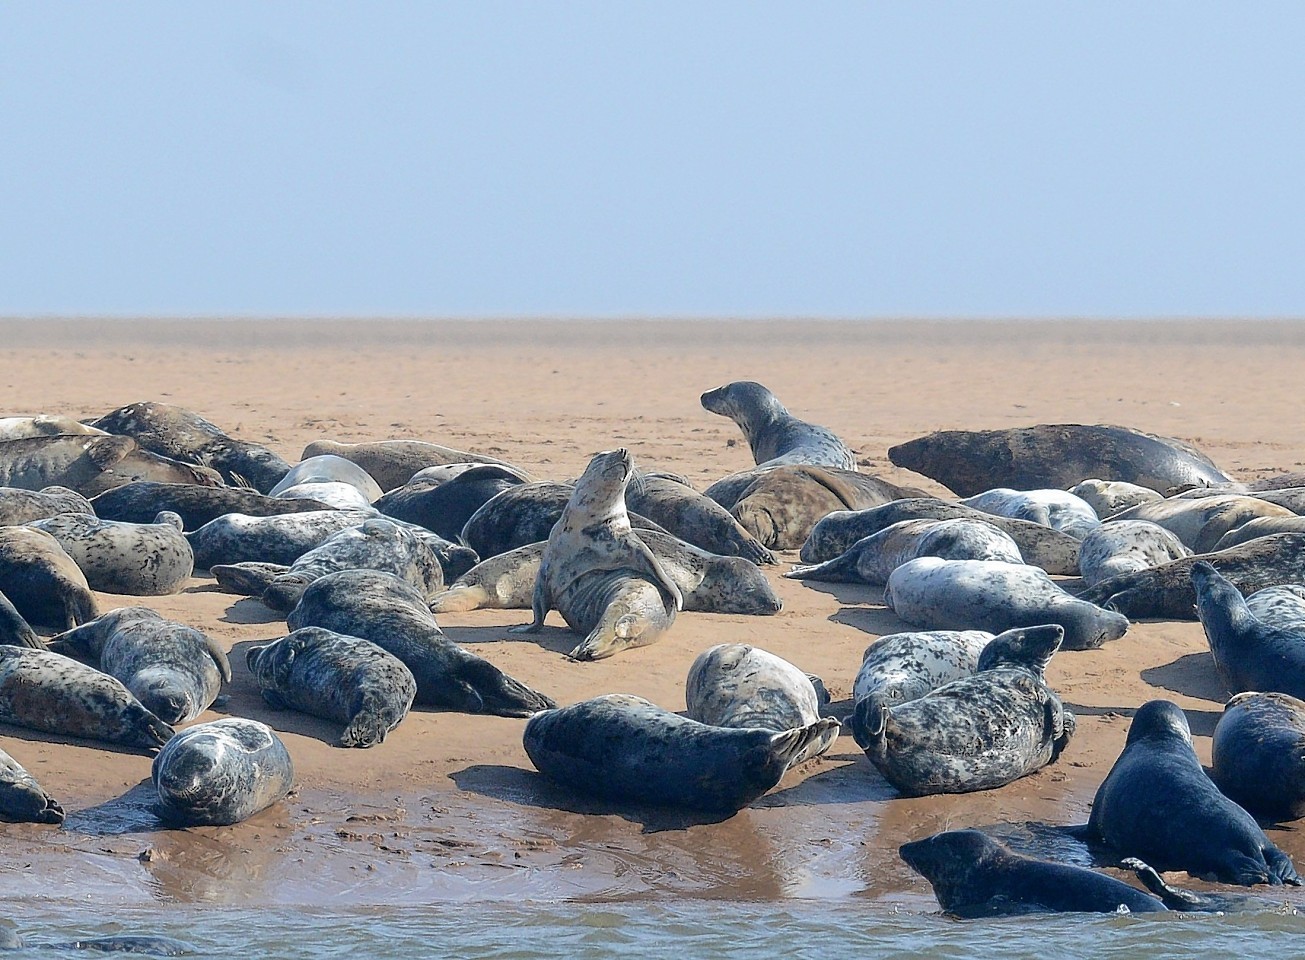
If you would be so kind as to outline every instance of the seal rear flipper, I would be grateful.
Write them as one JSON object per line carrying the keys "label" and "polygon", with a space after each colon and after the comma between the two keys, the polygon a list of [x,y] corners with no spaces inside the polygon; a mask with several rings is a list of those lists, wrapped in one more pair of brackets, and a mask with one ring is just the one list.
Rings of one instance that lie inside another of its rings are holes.
{"label": "seal rear flipper", "polygon": [[759,566],[777,564],[778,560],[769,549],[734,520],[735,529],[729,540],[730,545],[735,546],[736,554]]}
{"label": "seal rear flipper", "polygon": [[227,652],[212,638],[203,633],[206,650],[212,658],[217,666],[223,682],[230,683],[232,679],[232,670]]}
{"label": "seal rear flipper", "polygon": [[1298,874],[1290,858],[1285,853],[1273,846],[1269,846],[1262,850],[1273,882],[1295,886],[1302,886],[1302,880]]}
{"label": "seal rear flipper", "polygon": [[383,742],[390,729],[390,725],[376,712],[367,711],[357,714],[342,733],[338,743],[340,747],[357,748],[370,748]]}
{"label": "seal rear flipper", "polygon": [[465,612],[489,607],[490,593],[481,585],[455,584],[448,589],[437,594],[429,601],[428,606],[432,613],[455,612]]}
{"label": "seal rear flipper", "polygon": [[244,562],[233,564],[219,564],[210,568],[210,572],[225,592],[254,597],[260,597],[276,577],[286,573],[290,568],[284,565],[256,562]]}
{"label": "seal rear flipper", "polygon": [[786,768],[796,762],[821,752],[821,747],[826,749],[840,727],[840,722],[832,718],[821,718],[808,725],[777,733],[772,736],[770,742],[770,750],[784,763]]}
{"label": "seal rear flipper", "polygon": [[66,819],[62,807],[39,787],[34,780],[24,776],[21,782],[0,784],[0,817],[14,821],[47,824],[61,824]]}
{"label": "seal rear flipper", "polygon": [[305,576],[293,574],[283,574],[271,582],[263,592],[260,599],[269,609],[286,614],[295,607],[312,581]]}
{"label": "seal rear flipper", "polygon": [[1121,867],[1133,871],[1137,877],[1151,893],[1158,897],[1169,909],[1189,912],[1208,910],[1212,909],[1205,900],[1193,893],[1168,885],[1154,868],[1137,858],[1125,858],[1119,862]]}
{"label": "seal rear flipper", "polygon": [[854,740],[869,755],[872,750],[883,751],[884,741],[889,713],[889,707],[873,695],[863,698],[857,702],[851,718],[850,725]]}
{"label": "seal rear flipper", "polygon": [[781,575],[788,579],[807,580],[835,583],[860,583],[865,582],[856,570],[856,555],[850,550],[833,559],[820,563],[805,565],[796,565],[789,571]]}

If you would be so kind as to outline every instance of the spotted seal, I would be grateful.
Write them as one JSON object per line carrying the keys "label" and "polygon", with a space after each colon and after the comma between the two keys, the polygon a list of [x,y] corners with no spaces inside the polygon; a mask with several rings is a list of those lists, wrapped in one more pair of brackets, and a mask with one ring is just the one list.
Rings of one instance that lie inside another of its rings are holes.
{"label": "spotted seal", "polygon": [[77,492],[64,487],[51,486],[39,491],[35,491],[12,487],[0,487],[0,526],[7,526],[24,524],[65,513],[94,514],[94,510],[89,500]]}
{"label": "spotted seal", "polygon": [[267,493],[271,496],[284,496],[286,489],[316,483],[343,483],[355,488],[369,504],[380,498],[383,492],[380,487],[367,471],[350,460],[331,454],[320,454],[306,458],[289,469],[285,474]]}
{"label": "spotted seal", "polygon": [[1207,561],[1199,561],[1192,565],[1190,574],[1197,599],[1197,611],[1208,641],[1216,670],[1227,689],[1233,694],[1249,691],[1275,691],[1305,698],[1305,633],[1298,629],[1271,625],[1258,620],[1249,610],[1241,593]]}
{"label": "spotted seal", "polygon": [[68,416],[45,414],[39,414],[32,416],[14,416],[0,418],[0,442],[15,439],[27,439],[36,437],[66,435],[104,435],[105,431],[90,426]]}
{"label": "spotted seal", "polygon": [[63,823],[65,817],[63,809],[15,759],[4,751],[0,749],[0,817],[10,821],[55,824]]}
{"label": "spotted seal", "polygon": [[963,505],[991,514],[1038,523],[1066,533],[1080,541],[1100,525],[1100,520],[1090,505],[1070,492],[1054,489],[1016,490],[1008,488],[994,488],[959,501]]}
{"label": "spotted seal", "polygon": [[410,440],[388,440],[358,443],[344,443],[323,439],[310,442],[302,451],[302,459],[325,454],[335,455],[351,461],[362,467],[385,492],[404,486],[418,471],[428,467],[469,462],[490,463],[505,466],[512,466],[496,458],[467,452],[424,441]]}
{"label": "spotted seal", "polygon": [[927,557],[910,561],[893,571],[884,590],[884,603],[903,621],[927,629],[981,629],[997,633],[1016,627],[1050,623],[1060,624],[1065,630],[1063,645],[1066,650],[1090,649],[1125,635],[1130,621],[1124,616],[1078,599],[1065,592],[1039,567],[993,561],[949,560]]}
{"label": "spotted seal", "polygon": [[226,514],[185,535],[194,552],[196,569],[208,570],[214,565],[247,562],[275,563],[288,566],[332,535],[348,527],[356,526],[374,517],[373,513],[358,511],[343,511],[330,509],[264,517],[252,517],[240,514]]}
{"label": "spotted seal", "polygon": [[1190,551],[1173,533],[1149,521],[1135,520],[1112,520],[1100,525],[1083,539],[1079,553],[1079,572],[1086,586],[1091,586],[1113,576],[1151,568],[1190,555]]}
{"label": "spotted seal", "polygon": [[328,505],[308,500],[293,500],[269,497],[251,489],[226,487],[203,487],[187,484],[135,481],[97,495],[90,501],[95,513],[101,519],[137,523],[150,523],[160,512],[169,511],[181,516],[185,530],[194,530],[228,513],[262,517],[325,510]]}
{"label": "spotted seal", "polygon": [[856,471],[856,456],[830,429],[795,418],[765,386],[752,381],[735,381],[703,393],[700,398],[702,406],[710,412],[730,418],[738,425],[747,440],[756,464],[763,467],[784,464],[807,464],[831,466]]}
{"label": "spotted seal", "polygon": [[[387,492],[374,503],[382,514],[425,527],[450,540],[457,540],[469,519],[494,496],[510,488],[530,481],[526,475],[513,468],[490,464],[467,464],[423,469],[416,474],[403,486]],[[453,466],[466,467],[450,475]]]}
{"label": "spotted seal", "polygon": [[1140,706],[1132,721],[1123,751],[1096,792],[1087,829],[1088,835],[1102,840],[1121,855],[1139,858],[1162,872],[1184,870],[1194,876],[1243,885],[1262,883],[1300,885],[1301,881],[1289,858],[1271,843],[1248,812],[1223,795],[1205,773],[1193,749],[1188,722],[1182,710],[1170,701],[1154,700]]}
{"label": "spotted seal", "polygon": [[214,487],[223,485],[221,476],[210,468],[177,462],[144,450],[132,438],[123,436],[52,436],[0,442],[0,484],[38,491],[53,485],[64,486],[88,498],[129,482],[140,480],[194,484]]}
{"label": "spotted seal", "polygon": [[611,694],[535,714],[526,725],[522,743],[532,763],[546,778],[581,795],[615,802],[731,813],[742,808],[778,784],[793,758],[828,730],[825,722],[781,732],[757,728],[741,729],[706,725],[663,709],[642,698],[624,694]]}
{"label": "spotted seal", "polygon": [[284,743],[267,725],[251,719],[230,717],[192,726],[178,733],[154,759],[150,774],[159,797],[159,815],[168,822],[184,825],[230,825],[244,820],[286,797],[294,783],[294,765]]}
{"label": "spotted seal", "polygon": [[188,625],[173,621],[146,607],[124,607],[105,614],[96,619],[52,638],[48,647],[54,652],[77,656],[95,663],[102,671],[122,682],[141,704],[166,723],[181,724],[195,719],[215,701],[223,683],[233,678],[226,651],[210,637]]}
{"label": "spotted seal", "polygon": [[1275,822],[1301,819],[1305,814],[1305,701],[1279,692],[1245,692],[1234,695],[1226,704],[1213,733],[1211,777],[1221,792],[1261,821]]}
{"label": "spotted seal", "polygon": [[51,534],[27,526],[17,527],[0,527],[0,589],[29,624],[67,629],[93,618],[97,612],[96,601],[80,568]]}
{"label": "spotted seal", "polygon": [[1225,534],[1258,517],[1294,517],[1289,509],[1253,497],[1236,495],[1225,495],[1192,499],[1169,499],[1141,504],[1117,514],[1112,520],[1146,520],[1159,525],[1172,532],[1192,553],[1203,553],[1211,551]]}
{"label": "spotted seal", "polygon": [[0,644],[41,649],[47,648],[45,642],[31,627],[5,595],[0,591]]}
{"label": "spotted seal", "polygon": [[174,513],[166,511],[159,513],[149,525],[104,520],[88,514],[65,514],[34,522],[30,526],[51,534],[81,569],[91,589],[114,594],[141,596],[157,596],[178,593],[192,575],[194,568],[194,555],[189,543],[182,534],[182,518]]}
{"label": "spotted seal", "polygon": [[1305,533],[1305,516],[1294,515],[1290,516],[1256,517],[1228,531],[1216,542],[1211,552],[1218,552],[1263,537],[1279,533]]}
{"label": "spotted seal", "polygon": [[316,627],[304,627],[270,644],[250,647],[246,662],[267,703],[275,709],[291,709],[347,724],[338,742],[340,746],[365,748],[378,745],[407,715],[417,692],[416,680],[403,662],[372,642]]}
{"label": "spotted seal", "polygon": [[970,792],[1002,786],[1057,760],[1076,727],[1074,718],[1044,681],[1045,666],[1060,647],[1065,631],[1057,624],[1046,624],[1006,632],[989,642],[981,653],[975,674],[947,683],[919,698],[890,708],[886,703],[876,701],[862,728],[866,755],[890,784],[907,796]]}
{"label": "spotted seal", "polygon": [[1297,584],[1285,584],[1256,591],[1245,597],[1248,610],[1255,618],[1269,625],[1293,630],[1305,634],[1305,585]]}
{"label": "spotted seal", "polygon": [[1100,519],[1105,520],[1122,511],[1142,503],[1155,501],[1163,498],[1161,493],[1147,487],[1122,481],[1109,481],[1093,478],[1082,480],[1068,491],[1086,502]]}
{"label": "spotted seal", "polygon": [[741,556],[757,564],[772,564],[776,562],[774,555],[739,523],[737,519],[718,503],[696,491],[686,478],[664,473],[649,473],[637,471],[626,492],[627,509],[658,524],[672,534],[700,548],[722,556]]}

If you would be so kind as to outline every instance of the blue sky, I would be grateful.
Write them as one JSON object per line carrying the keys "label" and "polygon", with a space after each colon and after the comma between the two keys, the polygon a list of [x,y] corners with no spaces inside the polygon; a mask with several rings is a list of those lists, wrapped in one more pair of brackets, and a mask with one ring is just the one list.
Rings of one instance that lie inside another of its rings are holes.
{"label": "blue sky", "polygon": [[1257,3],[935,3],[469,2],[461,3],[7,3],[0,6],[0,314],[995,316],[1305,315],[1305,5]]}

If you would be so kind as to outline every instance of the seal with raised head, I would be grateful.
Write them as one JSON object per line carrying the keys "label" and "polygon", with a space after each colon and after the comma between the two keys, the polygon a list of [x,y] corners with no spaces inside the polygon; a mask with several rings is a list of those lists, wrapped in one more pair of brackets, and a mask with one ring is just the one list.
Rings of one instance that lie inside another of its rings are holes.
{"label": "seal with raised head", "polygon": [[28,623],[58,629],[68,629],[95,617],[97,612],[96,601],[80,568],[51,534],[26,526],[16,527],[0,527],[0,591],[6,595],[17,611]]}
{"label": "seal with raised head", "polygon": [[1093,478],[1088,478],[1070,488],[1069,492],[1086,502],[1101,520],[1105,520],[1122,511],[1142,503],[1159,500],[1163,497],[1160,492],[1140,485],[1121,481],[1109,481]]}
{"label": "seal with raised head", "polygon": [[350,511],[328,509],[301,513],[254,517],[238,514],[226,514],[185,535],[194,552],[196,569],[208,570],[215,565],[248,562],[274,563],[289,566],[310,550],[322,544],[328,537],[348,527],[355,526],[375,517],[374,512]]}
{"label": "seal with raised head", "polygon": [[754,381],[736,381],[701,394],[701,404],[706,410],[732,419],[739,427],[747,440],[756,464],[762,466],[785,464],[807,464],[831,466],[856,471],[856,455],[828,428],[810,423],[793,416],[769,389]]}
{"label": "seal with raised head", "polygon": [[1026,520],[1048,526],[1081,540],[1100,525],[1100,519],[1088,503],[1071,493],[1056,489],[1015,490],[1008,488],[994,488],[959,501],[963,505],[997,516]]}
{"label": "seal with raised head", "polygon": [[1245,692],[1234,695],[1227,703],[1213,733],[1211,777],[1222,793],[1260,820],[1272,822],[1295,820],[1305,816],[1305,702],[1287,694],[1275,692]]}
{"label": "seal with raised head", "polygon": [[90,501],[95,513],[100,519],[149,524],[159,512],[168,511],[178,514],[182,518],[184,530],[195,530],[211,521],[227,514],[240,514],[261,517],[326,510],[328,505],[308,500],[294,500],[270,497],[251,489],[227,487],[203,487],[189,484],[136,481],[99,494]]}
{"label": "seal with raised head", "polygon": [[1300,885],[1301,881],[1290,859],[1267,838],[1250,814],[1221,793],[1202,768],[1192,746],[1189,724],[1182,710],[1170,701],[1154,700],[1140,706],[1132,721],[1123,751],[1096,792],[1087,829],[1088,835],[1102,840],[1122,856],[1138,858],[1162,872],[1182,870],[1196,877],[1249,886],[1258,883]]}
{"label": "seal with raised head", "polygon": [[124,436],[61,436],[0,441],[0,484],[39,491],[53,485],[69,488],[86,497],[92,497],[115,487],[135,481],[145,480],[219,487],[224,484],[221,475],[207,467],[178,462],[152,453],[140,447],[134,439]]}
{"label": "seal with raised head", "polygon": [[1149,521],[1135,520],[1112,520],[1100,525],[1083,539],[1079,553],[1079,572],[1087,587],[1113,576],[1151,568],[1190,555],[1190,551],[1173,533]]}
{"label": "seal with raised head", "polygon": [[15,759],[4,751],[0,749],[0,817],[10,821],[55,824],[63,823],[65,817],[63,809]]}
{"label": "seal with raised head", "polygon": [[223,682],[230,682],[232,675],[227,653],[216,641],[191,626],[167,619],[149,607],[122,607],[51,639],[49,648],[55,652],[74,655],[95,663],[104,672],[122,682],[143,705],[167,724],[191,722],[209,707],[218,696]]}
{"label": "seal with raised head", "polygon": [[192,726],[178,733],[152,761],[151,776],[159,798],[159,815],[166,821],[182,825],[227,825],[240,822],[286,797],[294,783],[294,766],[284,743],[267,725],[251,719],[230,717]]}
{"label": "seal with raised head", "polygon": [[527,476],[513,468],[490,464],[465,464],[422,469],[403,486],[387,492],[375,502],[375,507],[384,515],[425,527],[447,539],[457,540],[470,517],[494,496],[510,488],[530,481]]}
{"label": "seal with raised head", "polygon": [[182,519],[175,512],[159,512],[151,524],[138,524],[106,520],[82,513],[64,514],[35,522],[29,525],[51,534],[81,569],[91,589],[109,593],[137,596],[160,596],[179,592],[194,571],[194,554],[182,531]]}
{"label": "seal with raised head", "polygon": [[1296,516],[1286,508],[1254,497],[1237,495],[1221,495],[1191,499],[1173,498],[1140,504],[1116,515],[1112,520],[1116,522],[1124,520],[1147,520],[1172,532],[1193,553],[1211,552],[1226,534],[1256,518],[1290,518]]}
{"label": "seal with raised head", "polygon": [[250,647],[246,662],[267,703],[275,709],[291,709],[347,724],[338,742],[340,746],[365,748],[377,745],[406,717],[418,690],[412,672],[396,657],[370,641],[315,627],[304,627],[270,644]]}
{"label": "seal with raised head", "polygon": [[624,694],[611,694],[535,714],[526,725],[522,743],[533,764],[546,778],[581,795],[615,802],[733,813],[776,786],[794,757],[828,732],[824,722],[781,732],[758,728],[744,729],[710,726],[663,709],[642,698]]}
{"label": "seal with raised head", "polygon": [[1305,533],[1305,516],[1294,515],[1288,516],[1256,517],[1230,530],[1219,539],[1211,552],[1217,552],[1263,537],[1279,533]]}
{"label": "seal with raised head", "polygon": [[892,572],[884,591],[884,602],[901,620],[925,629],[983,629],[997,634],[1016,627],[1055,623],[1065,628],[1064,650],[1090,649],[1123,636],[1130,623],[1125,616],[1071,596],[1038,567],[994,561],[953,560],[925,557],[907,562]]}
{"label": "seal with raised head", "polygon": [[1074,732],[1075,719],[1045,682],[1045,667],[1060,646],[1065,631],[1057,624],[1046,624],[1003,633],[989,642],[981,653],[975,674],[946,684],[919,698],[892,707],[868,697],[871,706],[859,730],[866,755],[889,783],[908,796],[969,792],[999,787],[1057,760]]}
{"label": "seal with raised head", "polygon": [[51,486],[39,491],[35,491],[12,487],[0,487],[0,526],[20,525],[66,513],[94,514],[94,510],[89,500],[75,491],[59,486]]}
{"label": "seal with raised head", "polygon": [[1248,609],[1255,618],[1269,625],[1295,630],[1305,634],[1305,585],[1297,584],[1284,584],[1255,591],[1245,597]]}

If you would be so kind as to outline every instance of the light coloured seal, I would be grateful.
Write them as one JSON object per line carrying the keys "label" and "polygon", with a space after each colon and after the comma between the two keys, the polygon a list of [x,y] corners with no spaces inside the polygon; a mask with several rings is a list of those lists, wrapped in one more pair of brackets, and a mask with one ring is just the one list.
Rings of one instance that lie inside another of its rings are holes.
{"label": "light coloured seal", "polygon": [[369,504],[380,498],[383,492],[380,487],[367,471],[352,461],[332,454],[320,454],[306,458],[291,468],[269,491],[269,496],[284,496],[286,490],[307,484],[320,483],[344,483],[356,489]]}
{"label": "light coloured seal", "polygon": [[143,450],[133,438],[122,436],[52,436],[0,442],[0,484],[39,491],[54,484],[71,489],[87,497],[92,497],[115,487],[138,480],[193,484],[218,487],[223,485],[222,476],[208,467],[182,463]]}
{"label": "light coloured seal", "polygon": [[206,570],[215,565],[248,562],[274,563],[289,566],[310,550],[320,545],[330,536],[348,527],[356,526],[374,517],[374,513],[358,511],[318,510],[299,513],[262,517],[253,517],[240,514],[226,514],[185,535],[194,552],[196,569]]}
{"label": "light coloured seal", "polygon": [[51,534],[26,526],[16,527],[0,527],[0,592],[5,594],[21,616],[30,624],[68,629],[95,617],[97,612],[95,599],[80,568]]}
{"label": "light coloured seal", "polygon": [[840,721],[820,717],[818,696],[811,679],[792,663],[771,653],[746,644],[721,644],[704,651],[691,663],[686,682],[686,713],[690,719],[712,726],[746,729],[758,728],[778,732],[824,724],[824,732],[791,758],[790,767],[828,751],[838,736]]}
{"label": "light coloured seal", "polygon": [[39,491],[35,491],[12,487],[0,487],[0,526],[20,525],[66,513],[94,514],[94,510],[89,500],[75,491],[60,486],[51,486]]}
{"label": "light coloured seal", "polygon": [[224,681],[229,683],[233,675],[226,652],[216,641],[191,626],[167,619],[148,607],[126,607],[112,611],[52,639],[48,647],[55,652],[72,655],[94,662],[104,672],[122,682],[140,703],[166,723],[179,724],[194,720],[216,700]]}
{"label": "light coloured seal", "polygon": [[95,513],[100,519],[149,524],[158,513],[167,510],[181,516],[185,530],[196,530],[211,521],[227,514],[241,514],[258,517],[326,510],[326,505],[313,501],[272,498],[251,489],[226,487],[204,487],[188,484],[136,481],[99,494],[90,501]]}
{"label": "light coloured seal", "polygon": [[1226,704],[1213,733],[1211,777],[1221,792],[1261,821],[1275,822],[1297,820],[1305,816],[1305,701],[1286,694],[1274,692],[1245,692],[1234,695]]}
{"label": "light coloured seal", "polygon": [[364,494],[351,484],[337,481],[311,481],[287,487],[275,496],[281,499],[292,500],[307,500],[323,504],[331,509],[369,512],[375,514],[375,510]]}
{"label": "light coloured seal", "polygon": [[284,798],[294,785],[294,765],[284,743],[268,726],[255,720],[231,717],[189,727],[176,735],[154,759],[150,773],[159,798],[159,815],[166,821],[181,825],[227,825],[241,822]]}
{"label": "light coloured seal", "polygon": [[1149,521],[1133,520],[1112,520],[1100,525],[1083,539],[1079,553],[1079,572],[1086,586],[1091,586],[1113,576],[1146,569],[1189,556],[1191,551],[1171,532]]}
{"label": "light coloured seal", "polygon": [[856,456],[829,428],[810,423],[793,416],[769,389],[754,381],[735,381],[701,394],[701,404],[706,410],[732,419],[743,432],[757,465],[804,464],[831,466],[856,471]]}
{"label": "light coloured seal", "polygon": [[270,644],[250,647],[246,662],[267,703],[275,709],[292,709],[346,724],[338,742],[341,747],[376,747],[407,715],[417,692],[415,677],[399,659],[370,641],[315,627],[305,627]]}
{"label": "light coloured seal", "polygon": [[331,454],[350,460],[363,468],[385,492],[404,486],[418,471],[429,467],[470,462],[489,463],[511,466],[493,457],[471,453],[424,441],[410,440],[386,440],[351,444],[322,439],[309,443],[302,452],[302,459],[325,454]]}
{"label": "light coloured seal", "polygon": [[633,459],[625,447],[595,455],[576,485],[567,506],[549,536],[536,582],[532,604],[533,621],[516,630],[531,634],[542,629],[548,610],[557,609],[572,630],[585,636],[571,652],[570,657],[577,660],[601,659],[627,648],[652,643],[670,627],[683,604],[683,592],[653,551],[634,533],[625,507],[624,493],[633,471]]}
{"label": "light coloured seal", "polygon": [[624,694],[610,694],[536,714],[526,725],[522,743],[532,763],[546,778],[582,796],[620,803],[733,813],[777,785],[793,758],[825,734],[828,725],[822,722],[782,732],[709,726],[661,708],[642,698]]}
{"label": "light coloured seal", "polygon": [[1269,625],[1297,631],[1305,635],[1305,586],[1298,584],[1285,584],[1255,591],[1245,597],[1248,610],[1255,618]]}
{"label": "light coloured seal", "polygon": [[1046,624],[1006,632],[989,642],[981,654],[975,674],[943,685],[922,697],[891,708],[885,703],[875,703],[863,726],[866,754],[887,781],[907,796],[971,792],[1001,786],[1055,761],[1071,738],[1075,719],[1045,682],[1045,667],[1060,646],[1064,633],[1060,625]]}
{"label": "light coloured seal", "polygon": [[1147,487],[1122,481],[1110,481],[1093,478],[1088,478],[1070,488],[1069,492],[1088,503],[1098,517],[1103,520],[1112,517],[1116,514],[1139,504],[1163,499],[1161,493]]}
{"label": "light coloured seal", "polygon": [[1279,533],[1305,533],[1305,516],[1293,515],[1292,516],[1256,517],[1225,533],[1217,542],[1211,552],[1218,552],[1263,537]]}
{"label": "light coloured seal", "polygon": [[1038,523],[1065,533],[1080,541],[1100,524],[1100,519],[1088,503],[1071,493],[1057,489],[1016,490],[1008,488],[995,488],[958,501],[963,505],[991,514]]}
{"label": "light coloured seal", "polygon": [[1040,568],[994,561],[945,560],[929,557],[913,560],[895,569],[884,590],[884,602],[901,620],[924,629],[981,629],[996,633],[1024,626],[1053,623],[1065,628],[1064,649],[1073,650],[1089,649],[1123,636],[1130,624],[1125,616],[1075,598],[1063,590]]}
{"label": "light coloured seal", "polygon": [[718,503],[695,490],[686,478],[666,473],[637,472],[626,492],[627,506],[629,510],[653,521],[675,536],[704,550],[723,556],[740,556],[757,564],[776,563],[773,554],[739,523],[737,519]]}
{"label": "light coloured seal", "polygon": [[84,424],[74,418],[60,415],[39,414],[32,416],[15,416],[0,418],[0,441],[48,436],[69,435],[104,435],[105,431]]}
{"label": "light coloured seal", "polygon": [[118,680],[75,660],[50,651],[0,645],[0,721],[49,733],[151,749],[162,746],[173,734],[173,729],[145,708]]}
{"label": "light coloured seal", "polygon": [[1174,498],[1142,504],[1117,514],[1112,520],[1146,520],[1159,525],[1172,532],[1194,553],[1205,553],[1213,550],[1225,534],[1258,517],[1294,517],[1289,509],[1253,497],[1238,495],[1221,495],[1191,499]]}
{"label": "light coloured seal", "polygon": [[64,810],[15,759],[4,751],[0,749],[0,817],[9,821],[54,824],[62,823],[65,818]]}
{"label": "light coloured seal", "polygon": [[51,534],[78,565],[92,590],[122,595],[157,596],[178,593],[194,572],[194,554],[182,531],[182,520],[177,514],[165,511],[158,514],[150,524],[138,524],[106,520],[82,513],[64,514],[35,522],[29,525]]}

